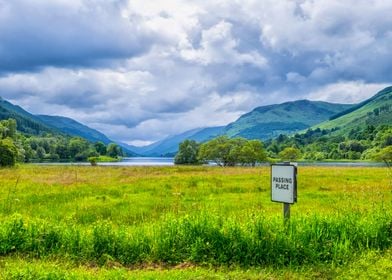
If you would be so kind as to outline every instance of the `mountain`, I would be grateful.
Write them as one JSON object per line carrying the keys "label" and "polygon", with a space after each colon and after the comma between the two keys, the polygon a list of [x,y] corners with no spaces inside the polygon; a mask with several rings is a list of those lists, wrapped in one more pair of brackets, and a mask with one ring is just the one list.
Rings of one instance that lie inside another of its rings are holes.
{"label": "mountain", "polygon": [[[98,131],[69,118],[59,116],[37,115],[33,115],[22,108],[7,101],[0,97],[0,120],[12,118],[17,121],[17,130],[25,134],[32,135],[41,135],[47,133],[55,135],[59,134],[80,137],[84,138],[91,142],[95,142],[100,141],[106,144],[111,143],[115,141],[109,139],[106,135]],[[136,156],[137,154],[120,144],[124,152],[131,156]]]}
{"label": "mountain", "polygon": [[110,140],[107,136],[100,132],[87,126],[80,123],[70,118],[60,116],[38,115],[37,116],[40,120],[46,124],[56,128],[61,131],[71,136],[77,136],[86,139],[91,142],[96,142],[100,141],[107,145],[108,144],[115,141]]}
{"label": "mountain", "polygon": [[225,126],[219,126],[217,127],[210,127],[204,128],[199,131],[190,137],[190,140],[194,140],[198,142],[204,142],[212,139],[218,136],[223,134]]}
{"label": "mountain", "polygon": [[273,138],[281,134],[288,134],[303,130],[317,124],[327,120],[331,117],[342,111],[347,110],[353,106],[348,104],[339,104],[317,101],[299,100],[297,101],[287,102],[280,104],[257,107],[249,113],[243,115],[237,120],[226,127],[224,133],[230,137],[234,137],[238,136],[250,139],[259,139],[264,140]]}
{"label": "mountain", "polygon": [[187,139],[194,140],[198,142],[203,142],[213,138],[219,135],[223,132],[224,126],[218,127],[197,128],[187,131],[177,135],[170,136],[162,140],[149,145],[148,146],[138,147],[128,145],[127,147],[131,150],[139,154],[147,156],[174,156],[178,149],[179,144],[183,141]]}
{"label": "mountain", "polygon": [[238,136],[250,139],[259,139],[264,140],[273,138],[281,134],[288,134],[306,129],[314,125],[322,122],[342,111],[347,110],[354,105],[344,104],[337,104],[318,101],[298,100],[300,101],[286,102],[281,104],[258,107],[248,113],[243,115],[236,121],[226,126],[194,129],[174,136],[170,136],[165,139],[143,147],[138,147],[127,145],[129,149],[137,153],[147,156],[173,156],[177,152],[179,143],[187,139],[194,140],[198,142],[204,142],[219,135],[226,135],[230,137],[234,137]]}
{"label": "mountain", "polygon": [[370,125],[374,126],[383,125],[392,125],[392,86],[380,91],[372,97],[336,115],[332,116],[329,120],[314,126],[314,128],[327,129],[333,129],[336,131],[340,131],[336,134],[348,134],[352,129],[356,130]]}
{"label": "mountain", "polygon": [[[102,133],[70,118],[60,116],[38,115],[37,116],[40,120],[46,124],[57,129],[63,133],[72,136],[81,137],[93,143],[98,141],[103,142],[106,146],[110,143],[115,143],[115,142]],[[138,154],[134,152],[127,147],[119,143],[118,143],[122,148],[125,153],[129,156],[138,156]]]}
{"label": "mountain", "polygon": [[266,141],[266,149],[272,157],[279,157],[279,153],[287,147],[297,147],[301,152],[302,158],[308,160],[314,160],[318,161],[327,159],[332,160],[338,160],[342,159],[347,160],[373,160],[379,157],[379,153],[385,148],[392,145],[392,87],[387,87],[377,93],[372,97],[348,109],[330,117],[330,119],[314,126],[293,136],[282,136]]}
{"label": "mountain", "polygon": [[0,99],[0,120],[5,119],[12,118],[16,120],[18,130],[25,134],[38,135],[45,133],[57,134],[61,134],[81,137],[93,142],[101,141],[107,144],[113,141],[100,132],[69,118],[57,116],[38,115],[34,115],[28,112],[19,106],[13,104],[1,98]]}
{"label": "mountain", "polygon": [[0,97],[0,120],[12,118],[16,120],[18,130],[25,134],[36,135],[40,135],[44,133],[61,133],[55,128],[48,124],[43,121],[38,117],[26,111],[20,107],[9,102],[5,100]]}

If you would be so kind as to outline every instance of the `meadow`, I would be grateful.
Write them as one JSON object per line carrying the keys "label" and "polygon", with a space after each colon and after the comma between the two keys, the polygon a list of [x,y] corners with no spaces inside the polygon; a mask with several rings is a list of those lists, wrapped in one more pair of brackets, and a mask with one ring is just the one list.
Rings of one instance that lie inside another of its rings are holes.
{"label": "meadow", "polygon": [[149,167],[49,166],[22,165],[15,168],[0,170],[0,277],[4,279],[232,279],[335,279],[351,279],[387,278],[392,272],[392,183],[387,168],[377,167],[300,167],[298,177],[298,203],[292,206],[290,223],[284,225],[282,217],[282,204],[270,201],[270,167],[247,168],[243,167]]}

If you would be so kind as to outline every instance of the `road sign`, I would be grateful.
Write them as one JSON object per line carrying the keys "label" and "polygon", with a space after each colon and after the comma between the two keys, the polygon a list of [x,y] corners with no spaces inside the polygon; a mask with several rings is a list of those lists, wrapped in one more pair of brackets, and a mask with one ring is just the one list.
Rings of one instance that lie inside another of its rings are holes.
{"label": "road sign", "polygon": [[271,200],[276,202],[280,202],[292,204],[297,201],[297,182],[296,178],[297,172],[297,167],[293,164],[273,164],[271,167]]}

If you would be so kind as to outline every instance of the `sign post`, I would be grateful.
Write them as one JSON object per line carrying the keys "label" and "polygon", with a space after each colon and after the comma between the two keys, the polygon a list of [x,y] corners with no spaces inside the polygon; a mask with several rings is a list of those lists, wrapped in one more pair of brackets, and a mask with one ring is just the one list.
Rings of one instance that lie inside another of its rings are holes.
{"label": "sign post", "polygon": [[283,202],[283,213],[284,221],[287,222],[290,218],[290,205],[297,202],[297,168],[296,164],[292,163],[284,163],[280,164],[275,164],[271,165],[271,200],[275,202]]}

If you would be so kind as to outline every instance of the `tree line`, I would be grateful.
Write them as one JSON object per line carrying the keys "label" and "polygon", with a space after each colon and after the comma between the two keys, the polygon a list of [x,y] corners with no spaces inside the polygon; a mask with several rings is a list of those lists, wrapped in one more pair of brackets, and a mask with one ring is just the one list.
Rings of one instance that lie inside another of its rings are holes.
{"label": "tree line", "polygon": [[327,130],[318,128],[316,129],[309,129],[304,133],[291,136],[281,135],[274,139],[266,141],[266,150],[268,157],[275,158],[279,158],[282,151],[288,147],[292,147],[298,150],[302,159],[307,160],[362,160],[370,160],[377,159],[384,149],[392,145],[392,127],[387,125],[380,125],[378,126],[368,125],[365,127],[360,127],[354,128],[346,133],[339,133],[338,129]]}
{"label": "tree line", "polygon": [[296,134],[292,136],[284,135],[280,135],[274,139],[268,140],[263,144],[260,140],[248,140],[240,137],[234,138],[229,138],[226,136],[220,136],[204,143],[198,143],[193,140],[186,140],[180,143],[178,152],[175,157],[175,164],[199,164],[209,162],[214,162],[220,166],[248,165],[253,166],[258,162],[269,161],[294,161],[299,159],[304,160],[314,160],[318,161],[329,160],[373,160],[382,161],[389,165],[392,163],[392,126],[384,125],[377,126],[369,125],[363,128],[360,127],[352,129],[345,135],[336,133],[338,129],[327,130],[323,129],[308,129],[304,134]]}
{"label": "tree line", "polygon": [[174,159],[175,164],[199,164],[211,161],[220,166],[224,166],[245,165],[254,166],[256,163],[266,161],[267,157],[261,141],[257,140],[248,140],[240,137],[234,138],[229,138],[226,136],[220,136],[202,144],[192,140],[186,140],[179,144],[179,150]]}
{"label": "tree line", "polygon": [[9,119],[0,121],[0,166],[12,166],[19,162],[50,161],[87,161],[90,157],[97,158],[104,155],[113,158],[117,158],[123,156],[123,151],[117,144],[111,143],[107,145],[101,142],[92,143],[81,137],[73,137],[57,134],[46,133],[41,136],[34,136],[17,132],[17,122],[13,119]]}

